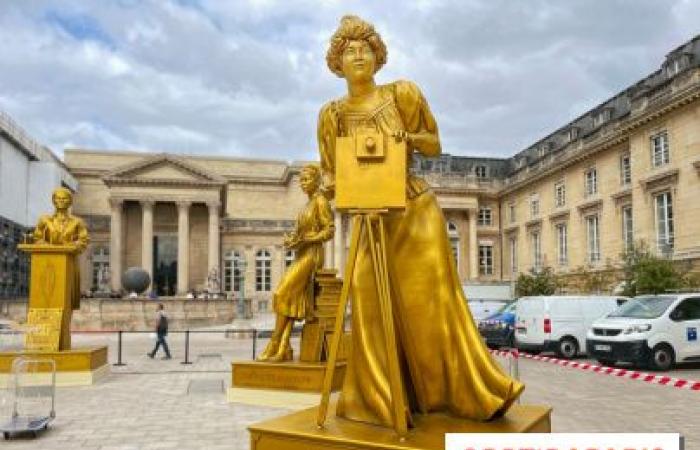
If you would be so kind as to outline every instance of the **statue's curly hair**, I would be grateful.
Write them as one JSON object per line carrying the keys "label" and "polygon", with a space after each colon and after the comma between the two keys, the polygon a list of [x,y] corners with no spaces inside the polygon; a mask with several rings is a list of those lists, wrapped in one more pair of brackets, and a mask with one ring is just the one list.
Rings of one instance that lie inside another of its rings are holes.
{"label": "statue's curly hair", "polygon": [[73,193],[68,189],[64,187],[57,187],[52,193],[52,201],[54,201],[56,196],[58,193],[62,193],[67,194],[70,198],[71,203],[72,205],[73,197]]}
{"label": "statue's curly hair", "polygon": [[322,173],[320,165],[312,163],[310,163],[303,166],[300,172],[310,172],[314,178],[319,187],[322,185]]}
{"label": "statue's curly hair", "polygon": [[341,19],[339,27],[334,33],[330,40],[330,46],[326,55],[326,59],[329,69],[339,77],[344,77],[342,70],[342,54],[349,41],[354,40],[364,40],[371,46],[376,58],[375,74],[387,61],[387,49],[380,35],[375,30],[373,25],[357,16],[351,15],[346,15]]}

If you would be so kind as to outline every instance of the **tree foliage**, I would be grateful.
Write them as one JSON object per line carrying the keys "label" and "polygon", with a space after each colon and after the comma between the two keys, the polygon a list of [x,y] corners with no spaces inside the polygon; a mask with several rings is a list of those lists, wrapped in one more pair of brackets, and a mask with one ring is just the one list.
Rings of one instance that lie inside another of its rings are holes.
{"label": "tree foliage", "polygon": [[670,260],[656,256],[643,241],[639,241],[622,255],[623,262],[624,284],[623,295],[632,296],[646,294],[658,294],[683,288],[690,283],[685,280],[687,276]]}
{"label": "tree foliage", "polygon": [[600,295],[611,290],[611,286],[614,282],[613,268],[608,265],[603,269],[594,270],[592,267],[588,266],[579,267],[575,272],[580,283],[579,286],[580,291],[589,294]]}
{"label": "tree foliage", "polygon": [[546,267],[538,271],[531,270],[529,274],[521,273],[516,282],[515,293],[516,297],[528,296],[549,295],[555,294],[559,286],[558,278],[554,275],[553,271],[550,267]]}

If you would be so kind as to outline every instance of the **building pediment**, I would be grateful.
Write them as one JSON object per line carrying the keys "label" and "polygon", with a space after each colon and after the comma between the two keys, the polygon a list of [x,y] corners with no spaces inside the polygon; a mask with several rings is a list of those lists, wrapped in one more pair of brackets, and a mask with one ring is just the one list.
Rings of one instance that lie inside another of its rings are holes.
{"label": "building pediment", "polygon": [[108,185],[174,185],[197,186],[221,186],[226,182],[219,176],[206,171],[190,161],[168,154],[161,154],[147,157],[133,163],[119,167],[104,176],[103,181]]}

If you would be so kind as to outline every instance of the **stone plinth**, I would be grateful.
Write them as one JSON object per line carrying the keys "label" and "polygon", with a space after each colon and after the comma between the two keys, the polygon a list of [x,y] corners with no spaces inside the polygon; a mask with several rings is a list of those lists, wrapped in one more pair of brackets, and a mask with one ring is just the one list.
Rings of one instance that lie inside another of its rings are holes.
{"label": "stone plinth", "polygon": [[[238,361],[232,363],[232,387],[241,388],[274,389],[307,392],[321,392],[326,367],[326,363],[309,363],[294,361],[276,363],[252,361]],[[338,362],[335,369],[332,390],[339,390],[342,386],[346,366],[345,362]]]}
{"label": "stone plinth", "polygon": [[[300,450],[304,449],[327,450],[402,449],[425,450],[444,450],[444,433],[551,433],[551,408],[546,406],[524,405],[514,405],[504,417],[490,422],[479,422],[461,419],[440,413],[414,416],[415,428],[411,429],[404,442],[400,442],[393,429],[342,419],[330,413],[324,427],[320,430],[316,424],[317,406],[249,426],[252,450]],[[331,405],[328,411],[335,411],[335,405]]]}
{"label": "stone plinth", "polygon": [[[108,350],[106,346],[97,346],[95,347],[85,347],[53,352],[37,351],[22,351],[0,352],[0,387],[7,387],[11,376],[12,362],[19,357],[41,360],[53,360],[56,364],[56,386],[70,386],[89,385],[93,384],[102,377],[109,373],[108,356]],[[32,382],[32,377],[43,384],[50,381],[47,373],[36,373],[24,382]],[[44,370],[49,368],[44,365],[39,368]]]}

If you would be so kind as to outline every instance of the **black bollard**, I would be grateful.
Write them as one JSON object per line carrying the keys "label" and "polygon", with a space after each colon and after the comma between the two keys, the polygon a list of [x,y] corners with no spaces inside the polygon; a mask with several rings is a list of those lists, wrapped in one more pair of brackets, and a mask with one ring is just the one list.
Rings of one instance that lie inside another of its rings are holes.
{"label": "black bollard", "polygon": [[190,331],[189,329],[185,331],[185,360],[180,363],[184,365],[188,365],[192,364],[189,360],[189,345]]}
{"label": "black bollard", "polygon": [[122,337],[123,331],[119,329],[118,334],[118,360],[116,364],[112,364],[115,366],[122,366],[126,365],[126,364],[122,362]]}

